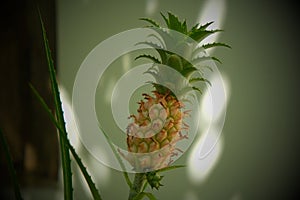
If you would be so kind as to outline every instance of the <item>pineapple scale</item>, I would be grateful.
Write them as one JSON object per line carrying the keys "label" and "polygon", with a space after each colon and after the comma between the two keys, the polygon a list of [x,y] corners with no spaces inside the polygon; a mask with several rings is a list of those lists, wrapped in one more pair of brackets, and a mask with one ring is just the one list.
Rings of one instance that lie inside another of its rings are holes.
{"label": "pineapple scale", "polygon": [[125,157],[133,167],[135,170],[144,171],[150,171],[159,169],[168,166],[172,162],[171,157],[176,154],[175,151],[176,150],[175,146],[177,142],[186,137],[181,135],[181,130],[184,125],[182,121],[184,115],[181,110],[183,104],[172,95],[168,94],[161,94],[154,90],[154,97],[143,93],[144,99],[140,101],[137,115],[132,115],[129,117],[134,119],[134,122],[130,123],[127,128],[127,146],[130,153]]}

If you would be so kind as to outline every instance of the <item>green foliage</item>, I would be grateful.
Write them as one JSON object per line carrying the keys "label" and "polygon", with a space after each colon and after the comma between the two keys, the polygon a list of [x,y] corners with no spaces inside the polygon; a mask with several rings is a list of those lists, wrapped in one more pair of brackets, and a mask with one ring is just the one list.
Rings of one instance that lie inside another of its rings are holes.
{"label": "green foliage", "polygon": [[178,19],[179,18],[170,12],[168,12],[168,19],[162,12],[161,14],[166,23],[166,24],[168,28],[182,33],[185,34],[187,33],[187,27],[186,20],[185,20],[182,22]]}
{"label": "green foliage", "polygon": [[198,57],[194,59],[192,59],[192,62],[196,64],[197,63],[201,63],[201,62],[210,60],[215,61],[221,64],[222,62],[217,58],[213,56],[201,56],[203,57]]}
{"label": "green foliage", "polygon": [[193,67],[188,67],[182,70],[181,73],[181,74],[187,78],[188,78],[195,72],[199,70],[197,68],[192,66]]}
{"label": "green foliage", "polygon": [[212,48],[215,47],[225,47],[230,48],[232,47],[224,43],[214,42],[215,43],[210,43],[202,45],[203,48],[206,49]]}
{"label": "green foliage", "polygon": [[[205,51],[207,49],[217,47],[224,47],[231,48],[230,46],[224,43],[216,42],[204,44],[195,48],[190,56],[195,56],[190,62],[176,53],[170,51],[170,49],[176,49],[180,51],[184,50],[186,48],[185,44],[189,42],[188,38],[192,38],[194,40],[199,43],[209,36],[215,33],[222,31],[218,29],[213,30],[209,30],[208,27],[214,22],[210,22],[200,26],[197,24],[188,30],[186,20],[181,20],[175,15],[168,11],[167,15],[160,13],[168,29],[176,31],[187,36],[186,38],[180,38],[176,37],[173,33],[162,27],[155,21],[151,19],[147,18],[142,18],[140,19],[147,22],[151,25],[147,26],[153,29],[156,33],[157,32],[162,39],[161,39],[156,36],[155,37],[159,43],[149,42],[142,42],[138,44],[145,44],[153,48],[158,52],[160,59],[150,55],[141,55],[136,58],[147,58],[152,60],[156,64],[161,64],[169,66],[176,70],[188,79],[188,85],[180,84],[179,93],[183,95],[188,92],[193,90],[201,92],[201,90],[197,87],[190,84],[192,84],[201,81],[208,83],[210,85],[209,81],[203,77],[200,72],[196,78],[192,76],[196,71],[199,71],[195,66],[203,63],[203,61],[212,60],[221,63],[219,59],[213,56],[208,56]],[[170,75],[167,71],[162,69],[157,71],[149,70],[146,72],[154,76],[158,83],[163,83],[160,81],[169,81],[164,77],[169,77]],[[154,87],[159,91],[165,91],[165,88],[154,83]],[[200,54],[202,56],[196,56]],[[191,77],[194,79],[190,80]]]}
{"label": "green foliage", "polygon": [[31,84],[30,86],[33,92],[43,107],[58,130],[60,139],[60,148],[62,160],[63,175],[64,185],[64,199],[69,200],[73,199],[72,177],[72,174],[70,162],[71,162],[69,152],[71,152],[83,175],[88,184],[94,199],[98,200],[102,199],[98,190],[97,189],[81,159],[76,152],[74,148],[70,143],[68,139],[67,134],[63,113],[61,100],[57,82],[55,70],[48,41],[45,28],[41,16],[39,12],[40,17],[40,21],[42,28],[43,37],[46,54],[51,83],[52,94],[54,99],[56,114],[56,118],[41,96],[39,94]]}
{"label": "green foliage", "polygon": [[160,25],[156,22],[153,20],[149,18],[140,18],[140,20],[146,21],[150,23],[151,24],[156,27],[160,27]]}
{"label": "green foliage", "polygon": [[171,55],[170,55],[167,62],[167,65],[171,67],[179,72],[182,72],[183,68],[182,63],[182,58],[175,54]]}
{"label": "green foliage", "polygon": [[209,36],[215,33],[222,31],[223,30],[201,30],[200,28],[198,29],[193,30],[195,31],[189,32],[188,36],[195,40],[195,41],[200,42]]}
{"label": "green foliage", "polygon": [[204,78],[198,77],[196,78],[192,78],[188,81],[191,83],[198,82],[200,81],[205,82],[209,84],[211,87],[211,82],[208,80]]}
{"label": "green foliage", "polygon": [[144,54],[139,56],[138,56],[134,59],[136,60],[141,58],[145,58],[149,59],[155,63],[161,64],[161,61],[157,58],[153,56]]}
{"label": "green foliage", "polygon": [[64,195],[65,199],[69,200],[73,199],[72,177],[71,164],[70,156],[69,154],[69,150],[62,135],[65,134],[67,138],[67,134],[65,126],[65,122],[64,120],[62,106],[60,98],[58,86],[56,78],[56,74],[52,58],[51,52],[48,41],[45,28],[40,14],[40,22],[41,24],[44,43],[47,60],[50,77],[52,94],[53,96],[55,107],[57,119],[59,126],[62,128],[63,134],[61,134],[60,135],[60,148],[62,165],[63,171],[64,193]]}

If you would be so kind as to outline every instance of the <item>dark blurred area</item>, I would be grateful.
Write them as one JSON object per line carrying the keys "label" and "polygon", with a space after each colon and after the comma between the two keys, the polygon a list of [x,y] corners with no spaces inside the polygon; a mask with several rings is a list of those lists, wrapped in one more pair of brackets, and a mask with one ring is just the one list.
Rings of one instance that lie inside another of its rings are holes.
{"label": "dark blurred area", "polygon": [[[55,1],[40,0],[36,1],[31,0],[15,1],[7,1],[0,6],[1,24],[1,41],[0,60],[1,64],[0,87],[1,91],[0,104],[1,115],[0,116],[0,126],[8,142],[17,174],[22,187],[42,187],[56,184],[58,177],[58,153],[57,134],[46,113],[41,107],[27,84],[31,83],[40,93],[52,109],[53,106],[50,89],[48,71],[42,38],[42,35],[37,8],[39,7],[44,21],[53,55],[55,58]],[[8,165],[1,146],[0,157],[0,185],[2,194],[12,187],[11,178],[8,172]],[[5,198],[0,195],[0,200]]]}

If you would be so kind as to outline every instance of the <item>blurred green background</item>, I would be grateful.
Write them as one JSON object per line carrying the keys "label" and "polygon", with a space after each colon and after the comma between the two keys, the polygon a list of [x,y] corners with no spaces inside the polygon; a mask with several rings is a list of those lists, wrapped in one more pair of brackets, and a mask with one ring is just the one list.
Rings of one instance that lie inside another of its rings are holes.
{"label": "blurred green background", "polygon": [[[164,185],[159,192],[154,192],[159,199],[183,199],[192,200],[200,199],[213,200],[226,199],[231,200],[254,199],[291,199],[295,193],[298,180],[298,166],[299,153],[297,149],[299,139],[298,130],[299,74],[297,57],[299,52],[299,24],[296,18],[295,5],[290,2],[265,0],[259,1],[233,0],[220,0],[214,5],[226,5],[220,10],[225,10],[221,28],[225,30],[217,40],[231,44],[232,49],[216,49],[214,54],[222,60],[224,64],[218,66],[228,79],[230,90],[230,94],[223,136],[223,148],[218,162],[204,182],[196,183],[191,181],[186,170],[182,169],[165,173]],[[117,33],[133,28],[144,26],[144,23],[137,19],[141,17],[150,16],[162,23],[159,12],[170,11],[178,15],[181,19],[186,18],[190,26],[196,22],[205,2],[200,0],[189,0],[183,1],[175,0],[153,1],[134,0],[126,1],[113,0],[109,1],[83,0],[70,1],[66,0],[57,0],[57,37],[59,77],[68,94],[71,96],[73,84],[77,70],[88,53],[100,42]],[[125,199],[128,191],[124,180],[120,172],[103,167],[93,170],[105,199]],[[82,150],[91,161],[96,162],[83,148]],[[78,192],[79,196],[86,194]],[[211,12],[220,12],[216,9]],[[98,170],[101,175],[96,175]]]}

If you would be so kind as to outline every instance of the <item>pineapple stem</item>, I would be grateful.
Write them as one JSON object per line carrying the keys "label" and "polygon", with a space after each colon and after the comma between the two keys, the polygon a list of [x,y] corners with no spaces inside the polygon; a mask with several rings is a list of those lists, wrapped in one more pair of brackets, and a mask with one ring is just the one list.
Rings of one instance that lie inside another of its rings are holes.
{"label": "pineapple stem", "polygon": [[129,196],[128,200],[132,200],[136,199],[136,198],[142,191],[143,187],[146,182],[146,174],[144,173],[136,173],[135,175],[133,184],[131,188],[130,189]]}

